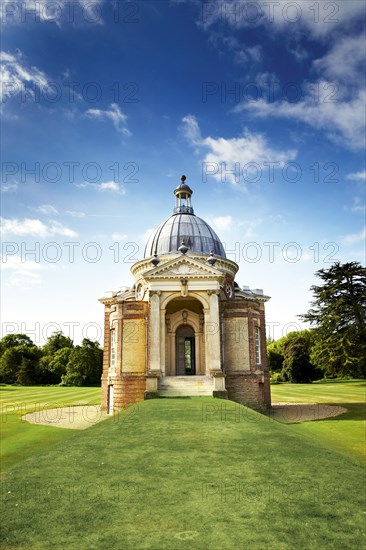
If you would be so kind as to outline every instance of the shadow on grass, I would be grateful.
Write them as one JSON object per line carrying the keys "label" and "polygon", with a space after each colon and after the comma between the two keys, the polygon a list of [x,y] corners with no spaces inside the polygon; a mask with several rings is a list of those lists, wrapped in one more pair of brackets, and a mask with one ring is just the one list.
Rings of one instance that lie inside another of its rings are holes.
{"label": "shadow on grass", "polygon": [[[338,416],[325,418],[326,421],[333,420],[344,420],[348,421],[349,420],[364,421],[366,418],[366,404],[361,402],[357,403],[341,403],[340,406],[345,407],[348,411]],[[334,403],[330,403],[325,405],[333,406],[336,404]]]}
{"label": "shadow on grass", "polygon": [[[366,418],[366,407],[365,403],[344,403],[338,404],[334,403],[306,404],[295,404],[289,403],[272,407],[269,416],[280,423],[291,424],[299,424],[303,423],[335,420],[340,421],[364,421]],[[334,414],[336,408],[342,408],[347,410],[338,414]]]}

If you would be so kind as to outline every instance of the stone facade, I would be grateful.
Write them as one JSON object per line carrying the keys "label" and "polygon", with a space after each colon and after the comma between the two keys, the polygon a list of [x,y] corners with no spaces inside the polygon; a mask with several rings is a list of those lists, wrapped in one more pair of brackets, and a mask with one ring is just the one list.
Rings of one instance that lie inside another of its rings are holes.
{"label": "stone facade", "polygon": [[[268,298],[259,290],[240,289],[234,281],[238,268],[236,263],[226,258],[218,237],[204,221],[195,217],[190,202],[192,191],[183,182],[175,191],[177,202],[173,216],[163,223],[173,226],[181,222],[186,234],[181,245],[171,250],[175,235],[173,229],[168,241],[159,225],[156,239],[150,239],[144,259],[134,264],[131,269],[135,282],[134,288],[112,293],[100,299],[105,308],[104,335],[104,352],[102,382],[102,408],[112,413],[144,399],[167,395],[211,395],[232,400],[259,410],[270,407],[269,375],[266,355],[265,314],[264,305]],[[218,254],[208,253],[209,244]],[[199,227],[198,234],[194,234],[195,226]]]}

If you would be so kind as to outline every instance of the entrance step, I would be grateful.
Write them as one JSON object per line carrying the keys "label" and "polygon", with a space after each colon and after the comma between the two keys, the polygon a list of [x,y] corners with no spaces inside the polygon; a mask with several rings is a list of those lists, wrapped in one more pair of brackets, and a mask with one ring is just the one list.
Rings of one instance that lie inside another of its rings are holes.
{"label": "entrance step", "polygon": [[167,376],[160,379],[159,382],[158,395],[164,397],[198,396],[212,396],[213,390],[213,379],[203,376],[191,375],[193,376]]}

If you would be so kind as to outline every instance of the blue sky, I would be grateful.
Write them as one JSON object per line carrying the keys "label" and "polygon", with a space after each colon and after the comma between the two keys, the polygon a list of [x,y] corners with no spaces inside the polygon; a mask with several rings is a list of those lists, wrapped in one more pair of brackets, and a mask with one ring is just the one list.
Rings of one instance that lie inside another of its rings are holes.
{"label": "blue sky", "polygon": [[13,331],[26,332],[39,344],[58,327],[80,343],[81,337],[100,338],[103,312],[97,300],[107,291],[133,284],[130,265],[142,257],[148,232],[172,213],[173,191],[183,173],[192,189],[195,213],[210,222],[225,244],[228,257],[239,264],[238,284],[262,289],[273,298],[267,304],[268,333],[277,338],[300,325],[297,315],[307,310],[317,269],[328,268],[336,260],[365,262],[365,4],[361,1],[233,2],[205,2],[193,0],[77,1],[6,1],[2,2],[1,85],[2,134],[2,251],[2,335]]}

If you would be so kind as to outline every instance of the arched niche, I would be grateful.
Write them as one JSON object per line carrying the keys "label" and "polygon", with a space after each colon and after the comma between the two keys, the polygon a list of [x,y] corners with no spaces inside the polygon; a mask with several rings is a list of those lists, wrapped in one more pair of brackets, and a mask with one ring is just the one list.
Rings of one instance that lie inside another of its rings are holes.
{"label": "arched niche", "polygon": [[[199,313],[186,308],[178,309],[172,306],[167,310],[166,317],[166,343],[167,341],[165,373],[168,376],[183,375],[182,356],[179,357],[178,351],[182,345],[182,341],[177,340],[180,338],[193,338],[191,345],[191,349],[194,354],[194,375],[205,375],[205,369],[203,331],[203,327],[204,321],[202,305],[199,302],[200,308],[197,310],[202,312]],[[187,334],[184,334],[185,327]]]}

